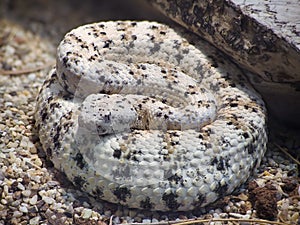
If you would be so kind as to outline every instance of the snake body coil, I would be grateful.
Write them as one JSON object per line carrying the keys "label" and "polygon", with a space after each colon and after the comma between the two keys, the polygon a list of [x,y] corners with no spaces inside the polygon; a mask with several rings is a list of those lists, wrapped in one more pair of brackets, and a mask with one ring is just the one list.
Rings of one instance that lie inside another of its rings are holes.
{"label": "snake body coil", "polygon": [[[154,22],[139,22],[118,21],[98,23],[82,26],[72,31],[65,36],[58,48],[56,68],[51,71],[39,94],[35,117],[42,145],[55,166],[66,174],[75,185],[95,196],[105,200],[135,208],[166,211],[171,210],[185,211],[206,205],[225,195],[230,193],[247,179],[252,171],[259,163],[266,148],[266,112],[261,98],[251,87],[242,75],[240,70],[219,55],[216,50],[204,43],[191,44],[171,28]],[[192,41],[193,36],[185,35]]]}

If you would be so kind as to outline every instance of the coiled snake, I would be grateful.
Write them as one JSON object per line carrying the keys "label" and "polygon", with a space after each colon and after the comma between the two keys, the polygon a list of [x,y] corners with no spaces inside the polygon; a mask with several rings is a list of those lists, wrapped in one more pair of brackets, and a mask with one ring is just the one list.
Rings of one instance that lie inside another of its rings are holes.
{"label": "coiled snake", "polygon": [[65,173],[74,184],[92,195],[108,201],[136,208],[165,211],[172,210],[185,211],[204,206],[229,193],[246,181],[252,171],[259,163],[265,151],[267,142],[266,127],[266,113],[264,105],[260,97],[249,84],[239,69],[227,60],[213,48],[197,40],[192,46],[193,36],[154,22],[114,21],[85,25],[73,30],[65,36],[58,48],[56,68],[51,71],[38,96],[35,118],[42,146],[56,167]]}

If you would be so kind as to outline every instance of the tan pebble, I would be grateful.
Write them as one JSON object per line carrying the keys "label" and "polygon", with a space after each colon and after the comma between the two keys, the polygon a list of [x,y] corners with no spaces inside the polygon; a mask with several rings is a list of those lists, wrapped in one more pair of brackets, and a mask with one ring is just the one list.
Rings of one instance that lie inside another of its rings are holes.
{"label": "tan pebble", "polygon": [[[7,146],[9,148],[17,148],[19,145],[19,143],[15,142],[9,142]],[[16,136],[16,135],[15,134],[15,136]]]}
{"label": "tan pebble", "polygon": [[23,115],[20,116],[21,120],[27,122],[28,118],[29,119],[28,115],[23,114]]}
{"label": "tan pebble", "polygon": [[[20,199],[19,196],[15,197],[15,195],[16,191],[12,196],[11,194],[6,196],[5,197],[5,201],[6,199],[7,203],[10,203],[17,199]],[[17,192],[19,192],[18,190]]]}
{"label": "tan pebble", "polygon": [[8,210],[6,209],[7,210],[1,209],[0,212],[0,218],[5,218],[8,214]]}
{"label": "tan pebble", "polygon": [[[18,151],[18,153],[20,156],[27,157],[29,155],[28,151],[21,149],[23,150]],[[20,147],[24,148],[21,146],[20,146]]]}
{"label": "tan pebble", "polygon": [[27,147],[27,143],[29,142],[29,138],[25,136],[23,136],[21,142],[20,143],[20,147],[25,148]]}
{"label": "tan pebble", "polygon": [[6,168],[8,169],[4,172],[9,176],[7,177],[14,177],[14,172],[10,166],[9,168]]}
{"label": "tan pebble", "polygon": [[36,154],[37,153],[37,149],[33,143],[31,142],[29,142],[27,148],[28,146],[28,150],[29,150],[31,154]]}
{"label": "tan pebble", "polygon": [[40,167],[41,167],[43,163],[42,162],[40,158],[36,158],[34,161],[34,164]]}
{"label": "tan pebble", "polygon": [[7,208],[5,205],[1,204],[0,205],[0,212]]}
{"label": "tan pebble", "polygon": [[1,199],[1,203],[4,205],[6,205],[8,203],[7,200],[3,199]]}
{"label": "tan pebble", "polygon": [[289,222],[295,222],[296,223],[299,219],[299,212],[297,212],[293,213],[293,215],[291,217],[291,221]]}
{"label": "tan pebble", "polygon": [[[22,194],[22,192],[20,191],[15,191],[13,194],[13,196],[6,196],[9,197],[13,197],[15,199],[20,199]],[[8,199],[7,197],[6,199]]]}
{"label": "tan pebble", "polygon": [[19,109],[15,108],[16,107],[12,107],[9,109],[13,112],[15,112],[19,113],[20,112]]}
{"label": "tan pebble", "polygon": [[248,196],[243,193],[241,193],[238,197],[239,199],[244,201],[248,200]]}
{"label": "tan pebble", "polygon": [[[14,131],[12,131],[11,134],[14,138],[17,137],[18,133]],[[15,125],[15,124],[14,123],[14,125]]]}
{"label": "tan pebble", "polygon": [[37,193],[42,197],[46,195],[46,191],[44,190],[42,190]]}
{"label": "tan pebble", "polygon": [[97,212],[93,211],[92,210],[92,215],[90,216],[96,220],[99,218],[99,214]]}
{"label": "tan pebble", "polygon": [[30,92],[27,90],[23,90],[22,93],[23,94],[26,96],[30,96]]}

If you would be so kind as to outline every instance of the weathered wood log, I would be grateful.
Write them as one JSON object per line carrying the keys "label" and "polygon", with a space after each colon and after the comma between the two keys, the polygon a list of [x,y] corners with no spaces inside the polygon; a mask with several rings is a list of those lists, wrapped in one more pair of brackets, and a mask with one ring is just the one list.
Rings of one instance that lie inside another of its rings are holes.
{"label": "weathered wood log", "polygon": [[300,127],[300,12],[300,0],[294,0],[289,1],[283,0],[266,0],[262,1],[228,0],[148,0],[169,17],[208,41],[231,57],[239,65],[249,71],[248,75],[255,88],[261,93],[266,102],[273,117],[278,118],[283,121]]}

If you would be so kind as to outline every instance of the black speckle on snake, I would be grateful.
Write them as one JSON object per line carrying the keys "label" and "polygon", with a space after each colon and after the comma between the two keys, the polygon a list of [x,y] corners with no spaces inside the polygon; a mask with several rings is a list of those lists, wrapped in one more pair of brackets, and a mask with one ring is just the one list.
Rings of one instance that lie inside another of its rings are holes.
{"label": "black speckle on snake", "polygon": [[228,194],[245,182],[253,170],[259,163],[266,149],[267,138],[266,131],[266,111],[262,100],[249,84],[238,68],[226,60],[220,59],[217,64],[208,54],[219,56],[214,49],[198,41],[193,46],[178,32],[166,26],[153,22],[114,21],[90,24],[74,29],[65,36],[58,47],[56,68],[51,71],[38,96],[35,118],[43,148],[56,167],[65,173],[76,186],[96,197],[132,208],[165,211],[185,211],[204,206]]}

